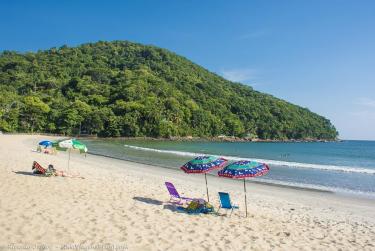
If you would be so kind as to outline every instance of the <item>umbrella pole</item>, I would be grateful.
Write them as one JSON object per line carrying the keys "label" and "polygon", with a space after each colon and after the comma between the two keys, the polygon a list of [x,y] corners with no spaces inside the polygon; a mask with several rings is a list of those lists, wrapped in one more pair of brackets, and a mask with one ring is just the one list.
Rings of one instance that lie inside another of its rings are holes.
{"label": "umbrella pole", "polygon": [[209,195],[208,190],[207,179],[206,172],[205,174],[205,179],[206,185],[207,199],[209,203]]}
{"label": "umbrella pole", "polygon": [[244,188],[245,202],[246,216],[247,218],[247,200],[246,191],[246,187],[245,178],[243,179],[244,183]]}
{"label": "umbrella pole", "polygon": [[68,158],[68,171],[69,173],[70,163],[70,149],[67,151],[69,151]]}

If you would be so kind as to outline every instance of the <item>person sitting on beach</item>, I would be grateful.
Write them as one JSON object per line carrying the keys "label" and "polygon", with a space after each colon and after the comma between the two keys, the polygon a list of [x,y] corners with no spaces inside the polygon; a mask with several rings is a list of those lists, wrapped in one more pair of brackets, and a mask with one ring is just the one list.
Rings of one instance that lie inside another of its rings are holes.
{"label": "person sitting on beach", "polygon": [[36,151],[40,153],[51,154],[57,154],[56,149],[52,147],[51,149],[51,147],[38,145],[37,148],[37,150]]}
{"label": "person sitting on beach", "polygon": [[85,178],[83,177],[78,174],[70,174],[66,172],[59,170],[55,169],[53,165],[51,164],[50,164],[47,169],[46,173],[48,176],[48,174],[52,176],[71,177],[69,178]]}
{"label": "person sitting on beach", "polygon": [[46,169],[41,166],[38,162],[34,161],[32,167],[33,173],[36,174],[41,174],[49,177],[52,176],[57,176],[75,178],[85,178],[77,174],[70,174],[66,172],[55,169],[53,165],[52,164],[48,165],[48,168]]}
{"label": "person sitting on beach", "polygon": [[44,150],[43,148],[43,153],[48,154],[56,154],[56,152],[54,148],[45,148]]}

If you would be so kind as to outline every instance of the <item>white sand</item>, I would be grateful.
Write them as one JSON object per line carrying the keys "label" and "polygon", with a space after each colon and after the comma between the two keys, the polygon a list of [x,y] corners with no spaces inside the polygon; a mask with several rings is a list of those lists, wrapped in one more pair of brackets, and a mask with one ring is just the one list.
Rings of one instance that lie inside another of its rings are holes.
{"label": "white sand", "polygon": [[[209,177],[209,186],[212,204],[218,206],[217,191],[228,191],[241,208],[230,217],[207,215],[189,215],[177,212],[166,203],[169,197],[163,182],[170,181],[186,196],[205,198],[204,175],[188,175],[178,170],[173,170],[89,155],[86,159],[81,155],[72,155],[71,169],[80,172],[86,179],[54,177],[47,178],[28,175],[31,171],[32,161],[36,160],[46,167],[51,162],[57,169],[65,169],[67,165],[67,155],[63,153],[53,156],[32,152],[38,141],[49,137],[21,135],[0,135],[0,250],[20,250],[40,248],[48,250],[115,250],[169,250],[375,250],[375,201],[371,200],[345,197],[333,194],[248,183],[248,205],[249,217],[244,219],[243,184],[229,179]],[[112,246],[98,246],[107,244]]]}

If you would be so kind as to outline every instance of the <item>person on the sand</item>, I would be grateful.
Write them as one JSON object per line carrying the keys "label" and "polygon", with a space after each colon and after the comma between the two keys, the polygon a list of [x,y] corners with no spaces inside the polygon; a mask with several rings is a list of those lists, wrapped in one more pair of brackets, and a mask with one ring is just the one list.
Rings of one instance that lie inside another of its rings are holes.
{"label": "person on the sand", "polygon": [[78,174],[72,175],[74,174],[69,174],[66,172],[55,169],[53,165],[51,164],[50,164],[47,169],[46,171],[46,175],[57,176],[65,177],[78,178],[84,178],[82,177]]}

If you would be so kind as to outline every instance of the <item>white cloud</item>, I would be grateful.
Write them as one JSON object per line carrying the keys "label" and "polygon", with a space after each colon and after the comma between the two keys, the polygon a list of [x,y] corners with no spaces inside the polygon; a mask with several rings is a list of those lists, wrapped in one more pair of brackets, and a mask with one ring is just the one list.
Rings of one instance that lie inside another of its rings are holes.
{"label": "white cloud", "polygon": [[357,100],[356,104],[359,105],[369,108],[375,108],[375,99],[370,99],[372,98],[363,97],[365,98],[361,98]]}
{"label": "white cloud", "polygon": [[223,70],[221,73],[223,77],[229,80],[236,82],[252,81],[256,78],[257,72],[255,69],[247,68],[242,68],[244,69],[239,69]]}

